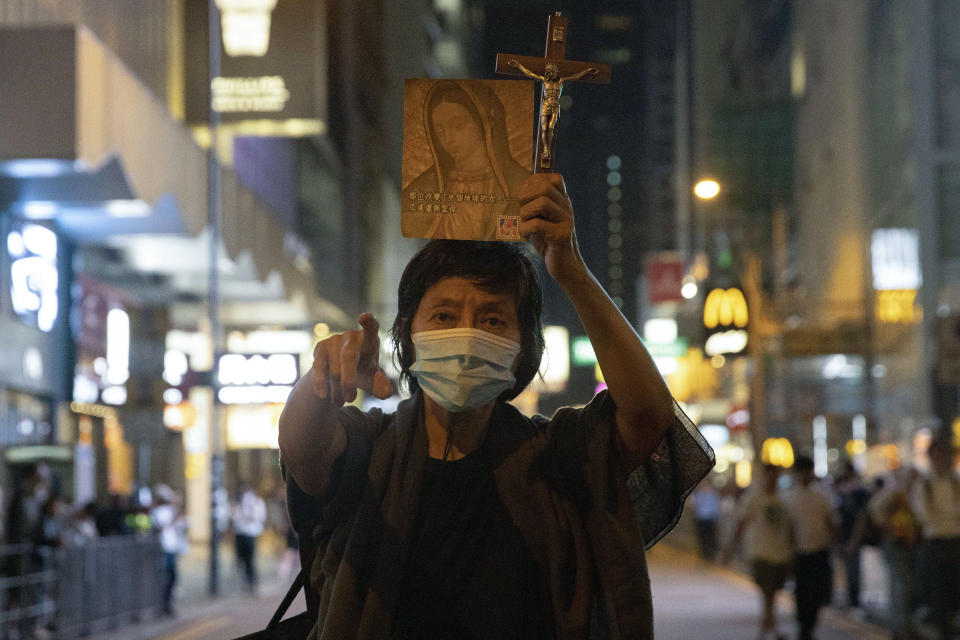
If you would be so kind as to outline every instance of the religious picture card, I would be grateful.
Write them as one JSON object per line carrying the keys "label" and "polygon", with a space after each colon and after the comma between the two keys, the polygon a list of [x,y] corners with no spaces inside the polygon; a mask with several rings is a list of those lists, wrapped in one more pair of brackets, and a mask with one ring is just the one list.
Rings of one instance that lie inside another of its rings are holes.
{"label": "religious picture card", "polygon": [[532,171],[534,104],[534,84],[527,81],[494,80],[407,79],[405,87],[402,177],[402,232],[405,237],[471,240],[520,240],[518,190]]}

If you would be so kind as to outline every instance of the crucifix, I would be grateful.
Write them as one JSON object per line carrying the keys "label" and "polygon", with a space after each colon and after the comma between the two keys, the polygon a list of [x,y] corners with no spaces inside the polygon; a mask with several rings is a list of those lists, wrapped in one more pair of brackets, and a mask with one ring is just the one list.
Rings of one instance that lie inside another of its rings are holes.
{"label": "crucifix", "polygon": [[558,11],[548,17],[548,24],[544,58],[497,53],[495,72],[503,74],[526,77],[539,81],[542,85],[539,122],[534,167],[534,173],[555,171],[556,137],[555,132],[560,110],[559,98],[565,83],[579,80],[596,83],[609,83],[611,74],[609,65],[564,59],[568,19]]}

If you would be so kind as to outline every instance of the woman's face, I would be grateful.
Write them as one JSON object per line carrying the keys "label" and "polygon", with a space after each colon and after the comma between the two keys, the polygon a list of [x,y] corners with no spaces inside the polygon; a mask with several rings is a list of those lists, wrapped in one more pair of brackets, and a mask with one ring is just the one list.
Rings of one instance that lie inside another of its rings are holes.
{"label": "woman's face", "polygon": [[509,294],[488,291],[479,287],[472,280],[457,276],[443,278],[428,288],[420,302],[411,324],[411,334],[427,331],[460,328],[479,329],[516,342],[521,342],[521,330],[516,300]]}
{"label": "woman's face", "polygon": [[463,105],[455,102],[441,101],[432,111],[431,116],[433,127],[440,145],[453,159],[456,165],[483,150],[484,146],[483,134],[480,127],[472,116],[470,111]]}

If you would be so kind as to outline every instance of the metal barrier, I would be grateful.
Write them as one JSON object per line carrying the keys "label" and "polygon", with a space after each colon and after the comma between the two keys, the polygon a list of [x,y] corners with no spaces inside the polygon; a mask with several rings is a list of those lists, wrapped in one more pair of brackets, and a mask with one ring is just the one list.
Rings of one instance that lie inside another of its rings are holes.
{"label": "metal barrier", "polygon": [[163,575],[163,554],[156,537],[110,536],[81,546],[57,549],[57,563],[58,572],[56,625],[57,639],[67,640],[93,634],[137,622],[155,613],[160,604]]}
{"label": "metal barrier", "polygon": [[57,575],[54,565],[52,550],[48,547],[40,547],[30,544],[0,545],[0,639],[33,637],[33,629],[53,627],[55,608],[54,594]]}
{"label": "metal barrier", "polygon": [[28,544],[0,545],[0,640],[36,637],[37,629],[42,629],[47,637],[68,640],[92,635],[140,621],[155,614],[160,609],[163,575],[163,553],[155,536],[112,536],[95,540],[81,546],[54,548]]}

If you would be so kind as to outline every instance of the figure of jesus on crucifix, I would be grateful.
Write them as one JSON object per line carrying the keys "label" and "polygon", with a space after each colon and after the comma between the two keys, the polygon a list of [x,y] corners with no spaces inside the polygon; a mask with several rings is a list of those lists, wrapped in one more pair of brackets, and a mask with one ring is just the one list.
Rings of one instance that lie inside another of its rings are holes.
{"label": "figure of jesus on crucifix", "polygon": [[540,116],[541,157],[549,166],[550,155],[555,127],[559,117],[560,108],[559,99],[562,92],[564,82],[577,80],[587,75],[595,75],[600,71],[595,67],[590,67],[566,77],[560,77],[558,66],[552,63],[546,63],[543,75],[537,74],[527,68],[516,59],[511,59],[508,64],[518,69],[526,76],[542,83],[541,109]]}
{"label": "figure of jesus on crucifix", "polygon": [[510,54],[497,54],[495,69],[497,73],[515,76],[523,76],[542,83],[539,128],[537,139],[538,148],[534,157],[534,173],[557,171],[556,156],[556,127],[560,111],[560,97],[565,83],[581,80],[586,82],[606,84],[610,81],[610,65],[594,62],[581,62],[564,58],[567,30],[567,18],[558,11],[548,17],[547,38],[544,58]]}

